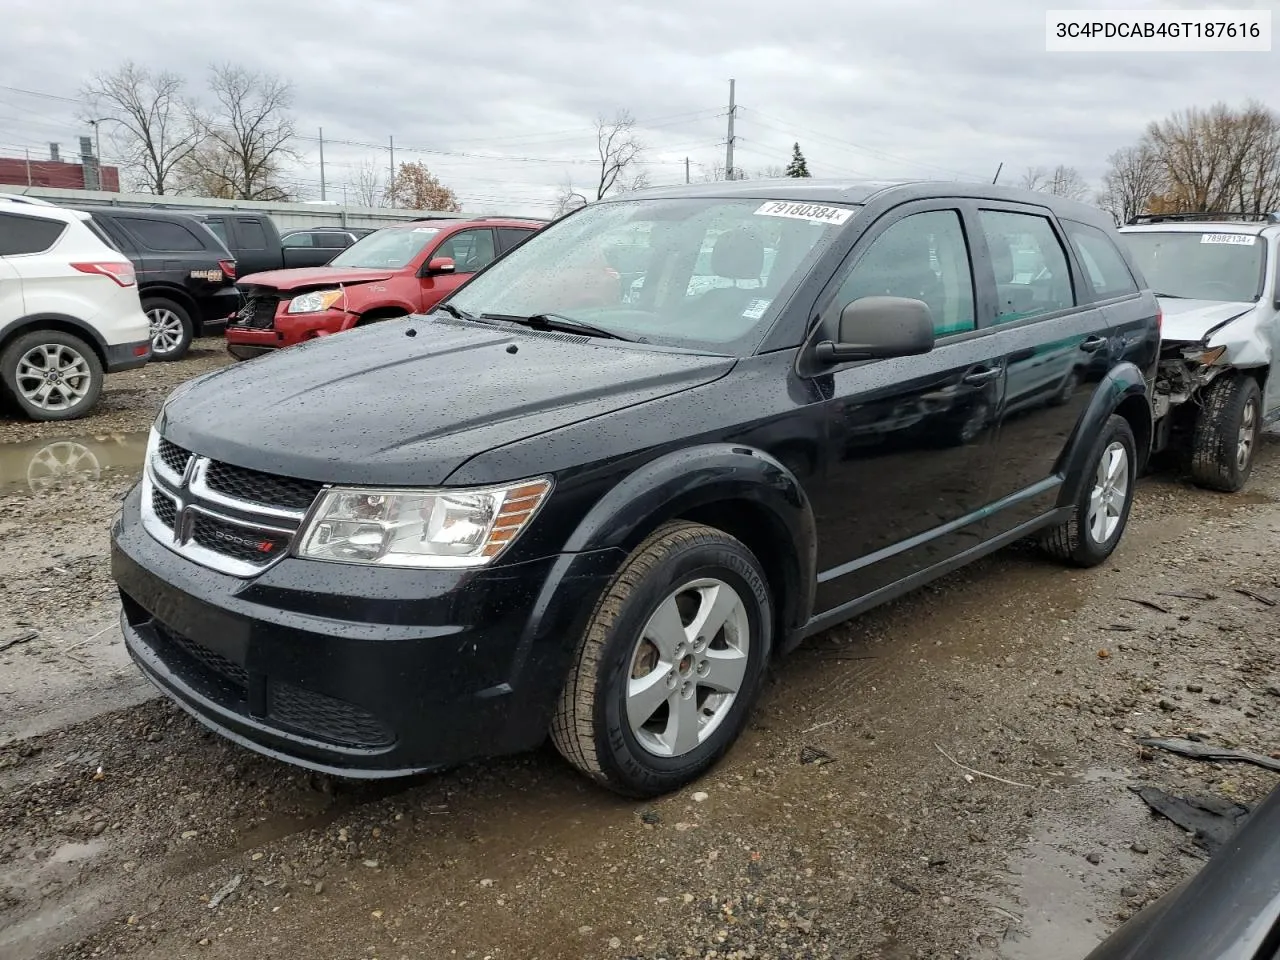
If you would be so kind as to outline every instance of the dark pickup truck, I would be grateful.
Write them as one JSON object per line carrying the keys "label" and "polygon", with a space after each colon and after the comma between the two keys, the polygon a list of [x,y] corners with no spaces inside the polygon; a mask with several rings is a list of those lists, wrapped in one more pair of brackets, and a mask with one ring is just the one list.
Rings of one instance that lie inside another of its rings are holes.
{"label": "dark pickup truck", "polygon": [[284,245],[278,228],[268,215],[251,211],[231,210],[194,210],[185,212],[204,223],[228,248],[236,258],[240,275],[283,269],[323,266],[339,252],[341,248]]}

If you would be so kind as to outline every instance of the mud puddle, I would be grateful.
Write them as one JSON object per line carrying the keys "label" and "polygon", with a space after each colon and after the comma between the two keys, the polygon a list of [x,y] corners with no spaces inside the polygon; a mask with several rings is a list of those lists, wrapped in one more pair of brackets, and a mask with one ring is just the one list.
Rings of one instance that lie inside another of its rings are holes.
{"label": "mud puddle", "polygon": [[38,495],[98,482],[107,477],[126,477],[140,470],[144,457],[148,434],[141,431],[0,444],[0,496]]}

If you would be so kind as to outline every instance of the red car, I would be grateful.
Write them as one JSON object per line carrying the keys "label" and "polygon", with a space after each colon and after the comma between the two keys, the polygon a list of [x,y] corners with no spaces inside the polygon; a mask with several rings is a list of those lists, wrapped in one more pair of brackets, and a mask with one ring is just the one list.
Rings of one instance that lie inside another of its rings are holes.
{"label": "red car", "polygon": [[430,311],[436,304],[501,254],[522,242],[544,225],[539,221],[491,217],[475,219],[425,219],[387,227],[360,239],[322,267],[280,270],[247,275],[238,282],[246,301],[225,332],[228,352],[238,359],[247,359],[273,350],[342,331],[364,323]]}

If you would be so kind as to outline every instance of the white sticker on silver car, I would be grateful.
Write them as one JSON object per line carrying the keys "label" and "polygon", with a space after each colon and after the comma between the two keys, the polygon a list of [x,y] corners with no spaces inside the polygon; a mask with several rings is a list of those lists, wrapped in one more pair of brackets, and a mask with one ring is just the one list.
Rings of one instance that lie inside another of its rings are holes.
{"label": "white sticker on silver car", "polygon": [[845,223],[852,215],[852,210],[834,206],[786,201],[767,201],[754,211],[755,215],[781,217],[827,223],[839,225]]}
{"label": "white sticker on silver car", "polygon": [[747,304],[741,315],[743,318],[757,320],[763,316],[771,302],[769,299],[754,299]]}
{"label": "white sticker on silver car", "polygon": [[1255,235],[1233,234],[1202,234],[1201,243],[1253,245],[1256,239]]}

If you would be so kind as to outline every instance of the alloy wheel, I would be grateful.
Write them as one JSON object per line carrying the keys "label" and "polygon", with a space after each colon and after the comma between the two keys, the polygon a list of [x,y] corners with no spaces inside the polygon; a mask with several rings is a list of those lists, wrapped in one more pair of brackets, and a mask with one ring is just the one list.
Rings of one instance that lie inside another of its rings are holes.
{"label": "alloy wheel", "polygon": [[1130,477],[1129,455],[1124,445],[1118,441],[1112,441],[1104,451],[1099,463],[1090,497],[1087,524],[1090,534],[1096,543],[1106,544],[1120,525],[1128,496]]}
{"label": "alloy wheel", "polygon": [[25,352],[18,360],[15,379],[17,388],[24,399],[39,409],[55,412],[70,410],[84,400],[92,387],[92,374],[88,362],[80,352],[65,344],[48,343],[35,346]]}

